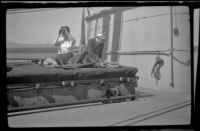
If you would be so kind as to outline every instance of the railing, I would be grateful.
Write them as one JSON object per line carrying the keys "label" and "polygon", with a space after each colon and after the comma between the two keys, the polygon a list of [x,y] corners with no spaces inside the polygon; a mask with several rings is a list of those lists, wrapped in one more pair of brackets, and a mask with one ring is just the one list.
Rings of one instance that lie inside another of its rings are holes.
{"label": "railing", "polygon": [[190,52],[190,50],[179,49],[179,50],[173,48],[171,51],[171,49],[165,50],[154,50],[140,51],[110,51],[105,53],[108,55],[116,54],[121,55],[157,55],[157,54],[166,56],[170,56],[171,54],[171,52],[177,51],[186,52]]}
{"label": "railing", "polygon": [[185,62],[180,60],[173,56],[173,54],[175,51],[180,52],[189,52],[189,54],[191,50],[178,49],[172,48],[171,49],[163,50],[150,50],[146,51],[148,50],[144,51],[114,51],[106,52],[107,55],[111,55],[115,54],[120,55],[161,55],[171,57],[171,81],[170,85],[173,87],[174,87],[174,83],[173,72],[174,74],[173,67],[173,60],[174,60],[182,64],[188,66],[186,65],[190,65],[190,59]]}

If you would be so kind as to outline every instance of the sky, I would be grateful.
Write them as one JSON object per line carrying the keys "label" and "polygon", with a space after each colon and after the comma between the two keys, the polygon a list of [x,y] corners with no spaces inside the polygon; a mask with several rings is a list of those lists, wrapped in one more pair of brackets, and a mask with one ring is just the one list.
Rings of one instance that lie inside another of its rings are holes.
{"label": "sky", "polygon": [[[64,25],[69,26],[71,31],[71,34],[75,37],[76,41],[76,45],[79,45],[80,40],[81,24],[82,14],[83,8],[79,7],[74,7],[72,8],[56,8],[49,10],[33,12],[16,13],[12,14],[8,10],[6,17],[6,38],[7,42],[12,42],[24,44],[38,44],[43,43],[52,42],[56,39],[58,32],[59,28]],[[92,9],[90,13],[93,14],[105,9],[104,7],[96,7]],[[30,9],[26,9],[26,11],[29,10],[30,12]]]}

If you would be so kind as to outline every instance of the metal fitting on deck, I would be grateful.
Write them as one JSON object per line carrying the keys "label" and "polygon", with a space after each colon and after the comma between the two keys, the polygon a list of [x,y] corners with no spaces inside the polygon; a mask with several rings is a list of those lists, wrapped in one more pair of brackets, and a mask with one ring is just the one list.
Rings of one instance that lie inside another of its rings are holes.
{"label": "metal fitting on deck", "polygon": [[100,84],[104,84],[104,79],[100,79]]}
{"label": "metal fitting on deck", "polygon": [[35,88],[38,89],[39,89],[41,85],[39,84],[41,83],[36,83],[36,84]]}
{"label": "metal fitting on deck", "polygon": [[65,81],[62,81],[62,86],[66,86],[66,85]]}
{"label": "metal fitting on deck", "polygon": [[70,85],[73,86],[74,86],[74,81],[70,81]]}

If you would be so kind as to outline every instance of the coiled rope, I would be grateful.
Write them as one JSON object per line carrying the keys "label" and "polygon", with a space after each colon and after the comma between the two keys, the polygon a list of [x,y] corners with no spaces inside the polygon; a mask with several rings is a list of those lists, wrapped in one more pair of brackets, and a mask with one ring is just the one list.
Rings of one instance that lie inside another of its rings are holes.
{"label": "coiled rope", "polygon": [[151,73],[151,77],[155,78],[156,80],[156,84],[158,84],[158,80],[160,80],[161,76],[160,69],[164,64],[164,60],[160,58],[160,54],[158,52],[158,57],[157,55],[155,59],[156,59],[155,65],[154,63]]}

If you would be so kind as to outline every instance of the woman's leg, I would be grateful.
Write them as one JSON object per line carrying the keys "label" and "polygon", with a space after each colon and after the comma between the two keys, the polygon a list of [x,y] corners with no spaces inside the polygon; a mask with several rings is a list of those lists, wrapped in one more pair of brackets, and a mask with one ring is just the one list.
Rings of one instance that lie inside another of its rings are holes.
{"label": "woman's leg", "polygon": [[67,54],[63,54],[62,58],[64,65],[67,64],[68,64],[69,60],[69,59],[73,57],[73,53],[65,53]]}
{"label": "woman's leg", "polygon": [[[70,58],[73,57],[73,53],[65,53],[63,54],[58,54],[55,59],[57,62],[59,64],[63,66],[63,65],[67,64]],[[62,81],[62,86],[65,86],[66,85],[66,81]]]}
{"label": "woman's leg", "polygon": [[56,61],[59,63],[57,64],[63,65],[67,64],[70,58],[74,56],[73,55],[72,53],[66,53],[62,54],[58,54],[56,57]]}
{"label": "woman's leg", "polygon": [[80,56],[77,62],[76,61],[77,65],[79,63],[83,64],[83,61],[86,56],[88,53],[87,51],[84,51]]}
{"label": "woman's leg", "polygon": [[57,54],[55,58],[56,62],[60,65],[64,65],[64,64],[61,59],[61,54]]}

